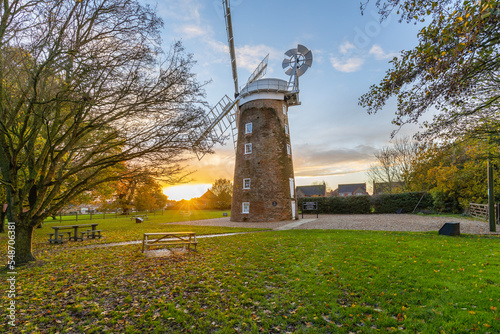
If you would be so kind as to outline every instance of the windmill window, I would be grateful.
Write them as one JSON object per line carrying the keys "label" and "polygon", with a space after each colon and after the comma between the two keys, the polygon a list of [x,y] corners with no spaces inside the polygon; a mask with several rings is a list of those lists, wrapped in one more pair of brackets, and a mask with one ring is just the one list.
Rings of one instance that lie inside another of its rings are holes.
{"label": "windmill window", "polygon": [[251,179],[249,178],[247,178],[243,180],[243,189],[250,189],[251,181]]}
{"label": "windmill window", "polygon": [[289,128],[287,124],[285,124],[285,134],[288,135],[289,135]]}
{"label": "windmill window", "polygon": [[291,147],[288,143],[287,145],[287,154],[290,155],[291,155]]}
{"label": "windmill window", "polygon": [[249,134],[252,133],[252,123],[246,123],[245,126],[245,134]]}
{"label": "windmill window", "polygon": [[286,105],[283,105],[283,114],[286,115]]}
{"label": "windmill window", "polygon": [[247,214],[250,213],[250,203],[248,202],[243,202],[242,205],[242,212],[243,214]]}
{"label": "windmill window", "polygon": [[249,143],[245,144],[245,154],[251,154],[252,152],[252,143]]}

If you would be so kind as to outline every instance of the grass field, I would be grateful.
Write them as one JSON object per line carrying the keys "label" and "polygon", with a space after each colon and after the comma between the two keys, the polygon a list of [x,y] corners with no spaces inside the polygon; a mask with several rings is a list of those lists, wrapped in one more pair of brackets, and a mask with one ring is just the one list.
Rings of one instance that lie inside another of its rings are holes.
{"label": "grass field", "polygon": [[[199,239],[198,251],[165,258],[149,258],[141,254],[139,245],[77,250],[68,248],[45,253],[44,249],[60,246],[38,244],[37,251],[38,262],[19,269],[17,276],[17,325],[14,329],[4,323],[0,329],[31,333],[175,333],[183,332],[204,333],[214,332],[227,333],[247,332],[280,333],[500,333],[500,239],[463,235],[459,238],[440,236],[435,233],[410,233],[324,230],[291,230]],[[125,234],[131,238],[144,229],[154,228],[154,220],[148,223],[127,225]],[[6,274],[2,272],[0,289],[6,291]],[[109,241],[114,241],[115,232],[109,231]]]}
{"label": "grass field", "polygon": [[[187,216],[178,211],[171,211],[167,210],[164,214],[148,215],[148,219],[142,223],[138,224],[128,216],[123,216],[116,218],[94,220],[70,221],[64,221],[62,222],[49,220],[43,223],[42,229],[36,229],[33,242],[35,252],[39,251],[52,250],[60,248],[70,248],[76,245],[81,246],[89,245],[99,243],[121,242],[138,240],[142,240],[143,234],[145,232],[180,231],[186,231],[187,227],[182,225],[164,225],[168,223],[217,218],[221,218],[224,211],[198,210],[193,211]],[[52,226],[56,226],[78,224],[89,224],[94,223],[99,224],[97,228],[103,231],[103,238],[92,240],[85,240],[76,244],[72,242],[61,245],[47,245],[48,233],[54,233]],[[226,233],[233,232],[253,231],[255,229],[210,227],[200,226],[193,226],[188,229],[200,235]]]}

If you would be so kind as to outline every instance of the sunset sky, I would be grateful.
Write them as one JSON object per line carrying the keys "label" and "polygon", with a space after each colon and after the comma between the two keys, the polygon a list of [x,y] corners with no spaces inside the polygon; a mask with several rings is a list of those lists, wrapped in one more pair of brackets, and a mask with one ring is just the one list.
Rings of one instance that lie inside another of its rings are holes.
{"label": "sunset sky", "polygon": [[[303,185],[324,181],[334,190],[339,184],[369,182],[365,171],[374,161],[374,152],[389,143],[391,132],[396,129],[391,123],[394,113],[395,104],[392,100],[382,113],[369,116],[358,104],[358,98],[369,89],[370,85],[378,83],[382,79],[391,59],[404,49],[409,49],[416,45],[418,25],[399,23],[396,16],[381,24],[372,3],[362,17],[358,1],[232,0],[231,4],[239,80],[243,84],[266,54],[270,53],[269,66],[266,77],[288,79],[281,67],[285,52],[300,43],[312,50],[314,58],[313,66],[300,80],[300,98],[303,105],[290,108],[289,119],[296,184]],[[151,1],[164,21],[163,44],[165,50],[176,40],[181,40],[187,52],[192,53],[197,63],[194,69],[199,81],[212,81],[206,86],[207,100],[213,106],[226,94],[232,98],[234,91],[221,0],[163,0],[158,3]],[[190,162],[188,168],[195,171],[189,184],[165,189],[165,193],[174,200],[201,196],[216,178],[232,179],[234,171],[234,154],[232,141],[223,146],[215,148],[215,154],[206,156],[199,162],[195,156]],[[406,126],[399,132],[399,136],[411,135],[418,131],[418,126]]]}

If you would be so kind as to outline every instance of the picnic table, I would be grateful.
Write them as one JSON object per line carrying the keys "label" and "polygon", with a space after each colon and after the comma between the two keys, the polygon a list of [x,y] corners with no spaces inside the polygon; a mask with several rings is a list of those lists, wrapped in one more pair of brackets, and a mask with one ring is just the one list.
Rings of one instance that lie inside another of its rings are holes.
{"label": "picnic table", "polygon": [[[73,241],[82,240],[83,242],[83,237],[86,233],[87,238],[97,238],[95,237],[101,238],[101,230],[97,230],[96,227],[98,226],[97,222],[92,224],[79,224],[63,226],[53,226],[54,233],[49,233],[49,240],[48,238],[49,243],[63,243],[63,235],[68,233],[68,240],[75,240]],[[91,229],[84,232],[80,232],[80,237],[79,234],[78,229],[83,228],[87,228],[91,226]],[[65,232],[61,232],[61,230],[66,230],[69,229],[70,231]]]}
{"label": "picnic table", "polygon": [[189,250],[190,249],[190,245],[194,245],[195,251],[197,246],[196,236],[196,232],[158,232],[154,233],[144,233],[143,239],[143,243],[142,252],[147,252],[148,247],[160,246],[177,245],[183,245],[185,248],[186,244]]}

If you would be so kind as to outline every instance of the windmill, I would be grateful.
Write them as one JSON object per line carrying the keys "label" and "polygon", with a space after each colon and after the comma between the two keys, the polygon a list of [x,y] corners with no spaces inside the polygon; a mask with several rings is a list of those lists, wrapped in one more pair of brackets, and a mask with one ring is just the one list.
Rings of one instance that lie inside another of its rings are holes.
{"label": "windmill", "polygon": [[[300,105],[299,94],[299,77],[305,73],[313,61],[312,52],[300,43],[296,48],[286,51],[282,66],[286,74],[290,76],[289,80],[263,78],[266,73],[269,55],[259,64],[241,90],[238,85],[236,57],[229,0],[222,0],[223,5],[235,92],[234,100],[225,95],[207,115],[203,121],[202,129],[195,137],[195,145],[202,145],[209,149],[226,138],[225,133],[231,128],[236,155],[231,218],[232,221],[276,221],[297,219],[295,186],[288,119],[288,107]],[[201,153],[198,158],[203,158]]]}

